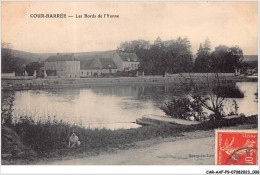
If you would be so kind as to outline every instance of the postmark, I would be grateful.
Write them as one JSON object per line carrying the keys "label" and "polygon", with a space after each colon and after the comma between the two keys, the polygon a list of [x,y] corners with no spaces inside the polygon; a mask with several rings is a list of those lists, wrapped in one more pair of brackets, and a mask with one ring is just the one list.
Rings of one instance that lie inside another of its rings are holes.
{"label": "postmark", "polygon": [[215,164],[218,165],[257,165],[258,159],[258,134],[257,130],[216,130],[215,133]]}

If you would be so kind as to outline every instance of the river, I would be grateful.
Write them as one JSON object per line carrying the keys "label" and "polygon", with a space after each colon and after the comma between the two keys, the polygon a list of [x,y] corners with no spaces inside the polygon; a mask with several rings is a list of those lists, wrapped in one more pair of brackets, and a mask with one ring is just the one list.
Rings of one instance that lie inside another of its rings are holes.
{"label": "river", "polygon": [[[134,123],[136,119],[148,114],[164,115],[163,111],[159,107],[172,98],[176,98],[187,95],[179,88],[174,86],[154,85],[142,85],[122,86],[118,85],[116,86],[104,86],[80,88],[69,88],[55,89],[37,90],[15,91],[14,111],[13,112],[14,116],[18,116],[25,115],[34,117],[37,120],[41,118],[45,119],[49,116],[53,117],[54,115],[57,120],[62,120],[69,123],[83,125],[81,126],[92,128],[107,128],[111,129],[126,128],[135,128],[140,126]],[[254,94],[257,92],[257,82],[240,82],[236,85],[244,92],[245,97],[241,99],[235,99],[239,107],[238,112],[248,115],[258,114],[258,105]],[[225,103],[231,105],[232,99],[226,99]]]}

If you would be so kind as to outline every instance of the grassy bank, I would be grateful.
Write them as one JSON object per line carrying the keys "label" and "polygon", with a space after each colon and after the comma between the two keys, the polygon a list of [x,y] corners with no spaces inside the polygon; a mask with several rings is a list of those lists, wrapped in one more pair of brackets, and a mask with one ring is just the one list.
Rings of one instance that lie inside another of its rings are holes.
{"label": "grassy bank", "polygon": [[[234,126],[240,124],[252,124],[257,126],[257,116],[252,116],[250,117],[242,117],[234,119],[225,119],[221,121],[212,123],[213,122],[205,122],[198,125],[187,126],[175,125],[161,125],[154,127],[150,126],[142,127],[135,129],[121,129],[117,130],[99,129],[88,129],[77,126],[73,126],[63,122],[62,121],[50,120],[43,122],[36,122],[26,117],[22,117],[19,123],[7,126],[2,126],[2,158],[3,164],[26,164],[38,159],[47,158],[60,158],[66,156],[75,156],[86,155],[97,154],[100,152],[113,148],[123,149],[132,143],[158,137],[181,136],[183,132],[192,132],[198,130],[213,130],[211,129],[227,126]],[[80,148],[68,148],[68,141],[73,129],[81,142]]]}

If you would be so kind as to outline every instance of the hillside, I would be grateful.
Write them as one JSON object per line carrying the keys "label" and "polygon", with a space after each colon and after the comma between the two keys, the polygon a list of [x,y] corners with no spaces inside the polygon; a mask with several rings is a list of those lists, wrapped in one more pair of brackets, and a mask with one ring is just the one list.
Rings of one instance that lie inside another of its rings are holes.
{"label": "hillside", "polygon": [[[22,58],[26,60],[27,62],[44,61],[50,56],[52,55],[56,55],[58,53],[33,53],[16,50],[11,50],[12,55],[15,57]],[[114,50],[110,51],[106,51],[88,52],[81,52],[73,53],[76,59],[80,60],[81,61],[88,60],[97,57],[103,58],[107,58],[113,55],[116,51]],[[63,54],[73,54],[71,53],[60,53]]]}

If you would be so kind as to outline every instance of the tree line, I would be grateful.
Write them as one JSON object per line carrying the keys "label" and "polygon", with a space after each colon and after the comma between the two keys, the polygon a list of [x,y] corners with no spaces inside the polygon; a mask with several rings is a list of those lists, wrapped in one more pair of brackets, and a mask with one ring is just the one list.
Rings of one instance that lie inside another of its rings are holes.
{"label": "tree line", "polygon": [[[237,46],[228,47],[223,45],[217,46],[214,51],[211,51],[211,45],[209,40],[207,38],[200,46],[194,59],[192,54],[190,42],[187,37],[183,38],[179,37],[175,40],[162,41],[160,37],[157,37],[153,43],[145,40],[137,40],[122,42],[117,49],[117,52],[137,53],[136,54],[140,60],[139,69],[137,70],[143,71],[147,75],[163,75],[167,72],[168,73],[200,72],[235,72],[236,69],[240,69],[243,65],[242,63],[243,57],[243,51]],[[41,66],[39,62],[28,63],[25,59],[12,56],[10,46],[6,43],[2,43],[2,49],[1,47],[2,55],[2,73],[16,72],[16,74],[23,74],[26,70],[29,75],[33,74],[34,70],[39,71]]]}
{"label": "tree line", "polygon": [[152,43],[148,41],[144,40],[137,40],[122,42],[117,49],[118,52],[136,53],[136,54],[140,60],[139,70],[143,71],[147,74],[156,75],[164,75],[166,72],[169,73],[200,72],[200,73],[207,72],[224,72],[229,73],[234,72],[242,66],[243,55],[243,51],[237,46],[228,47],[223,45],[217,46],[214,51],[211,51],[211,44],[208,38],[200,46],[194,59],[193,57],[190,42],[187,37],[183,38],[179,37],[175,40],[162,41],[160,37],[156,37],[158,38]]}
{"label": "tree line", "polygon": [[37,71],[37,75],[40,71],[40,68],[43,67],[43,63],[37,62],[29,62],[29,61],[19,57],[13,55],[12,52],[11,45],[8,43],[3,43],[2,41],[1,52],[1,72],[4,73],[10,73],[15,72],[16,75],[24,75],[25,71],[27,72],[29,76],[31,76],[33,75],[35,70]]}
{"label": "tree line", "polygon": [[11,47],[9,43],[2,43],[1,50],[1,69],[2,73],[9,73],[16,72],[16,74],[19,74],[24,72],[26,64],[26,61],[24,59],[17,57],[13,56],[11,52]]}

